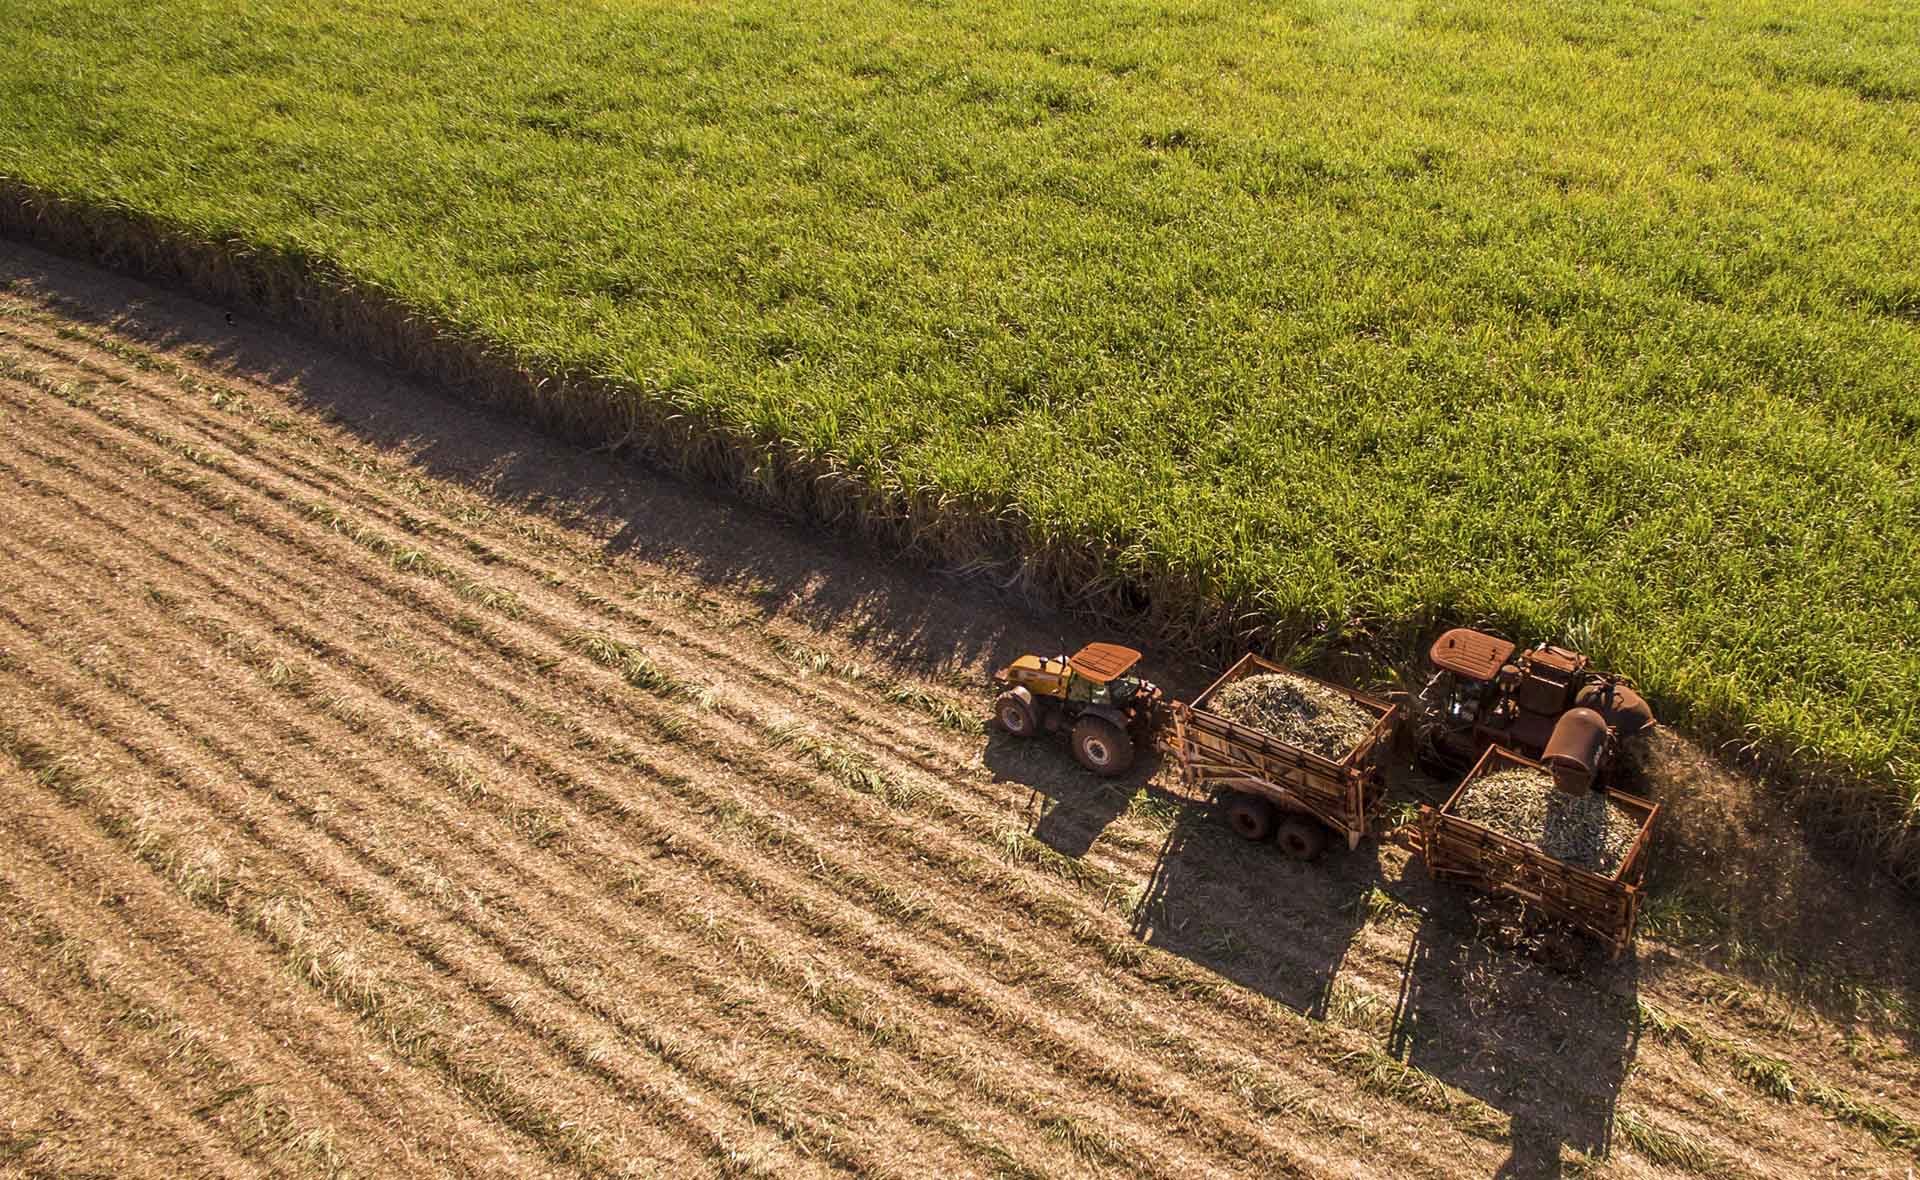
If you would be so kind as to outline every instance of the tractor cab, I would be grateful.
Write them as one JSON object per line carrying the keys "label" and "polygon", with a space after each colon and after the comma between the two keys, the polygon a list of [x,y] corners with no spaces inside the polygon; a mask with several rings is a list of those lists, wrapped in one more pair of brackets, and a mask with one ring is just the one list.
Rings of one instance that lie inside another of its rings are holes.
{"label": "tractor cab", "polygon": [[996,673],[996,679],[1005,684],[1023,686],[1036,696],[1052,697],[1081,704],[1124,705],[1144,688],[1151,689],[1151,684],[1129,674],[1142,657],[1140,651],[1106,643],[1091,643],[1070,656],[1041,657],[1036,655],[1023,655]]}
{"label": "tractor cab", "polygon": [[1140,691],[1145,682],[1129,674],[1142,657],[1139,651],[1113,644],[1093,643],[1084,647],[1066,660],[1071,674],[1068,689],[1068,699],[1091,703],[1123,706]]}
{"label": "tractor cab", "polygon": [[1431,686],[1439,689],[1441,712],[1448,722],[1456,726],[1471,726],[1478,722],[1494,686],[1517,647],[1511,640],[1463,628],[1447,632],[1436,641],[1430,651],[1430,662],[1438,671]]}

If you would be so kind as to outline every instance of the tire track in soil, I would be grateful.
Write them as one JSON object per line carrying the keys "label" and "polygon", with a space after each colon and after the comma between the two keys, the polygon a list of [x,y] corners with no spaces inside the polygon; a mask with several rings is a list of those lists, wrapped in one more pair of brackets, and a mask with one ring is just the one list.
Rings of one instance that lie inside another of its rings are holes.
{"label": "tire track in soil", "polygon": [[[643,1106],[663,1105],[682,1109],[684,1124],[649,1112],[658,1132],[691,1140],[700,1153],[724,1164],[745,1153],[737,1145],[755,1140],[744,1130],[731,1142],[711,1127],[701,1136],[702,1121],[684,1099],[619,1068],[595,1050],[603,1043],[585,1036],[561,1014],[534,1003],[526,989],[509,987],[496,963],[485,961],[486,950],[446,938],[444,925],[397,898],[401,886],[360,861],[353,849],[335,848],[342,866],[327,866],[325,849],[296,830],[289,834],[256,807],[241,826],[266,832],[250,832],[256,857],[283,861],[278,879],[323,883],[336,897],[330,906],[309,891],[301,894],[301,905],[323,911],[327,931],[352,931],[343,941],[385,950],[385,961],[397,967],[406,956],[394,946],[413,952],[418,961],[406,984],[435,992],[436,1002],[461,1015],[463,1034],[494,1019],[522,1030],[516,1039],[503,1027],[488,1037],[522,1041],[519,1047],[507,1046],[517,1060],[531,1053],[548,1061],[556,1072],[576,1071],[555,1091],[577,1097],[584,1075],[604,1083],[613,1078],[617,1098],[648,1097]],[[159,778],[212,784],[226,776],[188,750],[151,748],[125,724],[99,733],[100,740],[117,740]],[[211,800],[170,801],[176,813],[192,805],[196,832],[219,829],[223,807],[245,807],[245,797],[222,796]],[[630,1125],[622,1136],[607,1132],[575,1137],[586,1143],[597,1137],[642,1141],[649,1156],[693,1165],[701,1156],[687,1157],[659,1135],[636,1134]],[[578,1105],[555,1100],[546,1113],[522,1121],[547,1130],[582,1123]],[[807,1174],[806,1162],[792,1159],[771,1170],[778,1175]],[[575,1152],[591,1171],[608,1170],[598,1151]],[[606,1108],[617,1115],[638,1113],[621,1100]],[[456,983],[472,994],[470,999],[447,991]],[[371,913],[373,917],[356,925],[352,914]],[[52,669],[38,668],[40,676],[54,677]],[[447,981],[437,989],[423,980]],[[61,705],[72,704],[71,691]]]}
{"label": "tire track in soil", "polygon": [[[301,735],[290,738],[286,735],[279,735],[281,748],[295,751],[314,747],[336,749],[336,744],[325,735]],[[488,892],[499,896],[511,896],[529,886],[529,881],[521,880],[508,884],[499,885]],[[543,850],[530,846],[506,852],[503,856],[516,861],[525,856],[540,857]],[[634,996],[646,981],[642,978],[623,980],[622,996]],[[623,944],[632,937],[631,932],[618,932],[618,936],[609,933],[601,945]],[[427,830],[449,830],[451,825],[441,816],[439,821],[427,820]],[[529,936],[517,939],[521,943],[537,945],[556,932],[547,932],[537,938]],[[389,776],[372,784],[376,791],[382,786],[398,786],[398,776]],[[912,1138],[897,1133],[888,1141],[898,1146],[902,1140]],[[204,679],[215,680],[218,675],[210,668]],[[486,870],[481,866],[473,869],[473,876],[482,875]],[[181,702],[177,698],[169,701],[169,707],[177,707]],[[283,774],[287,768],[288,763],[283,761],[279,767]],[[556,887],[551,894],[558,897],[561,893]],[[414,784],[404,784],[409,794]]]}
{"label": "tire track in soil", "polygon": [[75,1028],[86,1019],[84,1001],[77,1019],[69,1012],[76,999],[70,995],[55,995],[17,969],[0,974],[0,1000],[30,1031],[30,1043],[36,1044],[43,1054],[56,1057],[80,1080],[81,1096],[113,1096],[107,1101],[131,1111],[125,1124],[135,1129],[133,1143],[155,1133],[175,1141],[200,1164],[192,1170],[206,1174],[264,1178],[272,1173],[233,1148],[221,1133],[187,1112],[201,1109],[210,1095],[176,1092],[144,1062],[125,1060],[130,1043],[138,1036],[123,1028],[109,1035],[103,1030]]}
{"label": "tire track in soil", "polygon": [[[386,882],[354,865],[328,865],[327,850],[295,833],[282,844],[251,835],[254,858],[282,862],[274,879],[283,886],[327,881],[337,900],[330,907],[308,890],[299,893],[299,905],[317,912],[323,930],[353,932],[344,945],[386,950],[386,961],[398,976],[404,957],[391,949],[397,941],[416,952],[417,965],[405,972],[404,995],[431,996],[435,1005],[458,1019],[460,1034],[487,1023],[489,1013],[512,1020],[518,1016],[511,996],[470,975],[476,998],[465,1001],[438,983],[461,969],[458,952],[442,957],[434,926],[402,907],[387,907],[385,922],[356,922],[354,914],[388,900]],[[178,797],[153,796],[148,803],[169,805],[173,814],[190,811],[195,818],[185,831],[217,831],[229,815],[242,830],[264,820],[248,798],[227,793],[210,804],[192,798],[194,783],[216,792],[224,776],[178,746],[156,746],[153,739],[140,736],[139,716],[96,698],[78,704],[86,694],[61,685],[59,669],[42,665],[34,669],[36,684],[67,688],[54,703],[64,712],[75,711],[64,737],[35,740],[59,750],[90,741],[122,750],[135,760],[145,781],[172,783]],[[487,1074],[490,1062],[450,1052],[429,1057],[467,1098],[479,1092],[490,1114],[525,1132],[564,1130],[583,1122],[576,1107],[561,1099],[540,1100]],[[581,1079],[569,1068],[582,1065],[578,1046],[557,1045],[502,1028],[489,1035],[487,1047],[518,1063],[544,1063],[549,1093],[575,1095]],[[701,1155],[688,1156],[671,1137],[688,1135],[688,1127],[656,1116],[654,1132],[601,1136],[646,1144],[646,1156],[698,1171]],[[569,1144],[590,1143],[582,1134],[559,1146],[543,1141],[549,1151],[591,1171],[610,1171],[595,1149],[569,1150]],[[244,932],[270,935],[257,909],[230,914]],[[94,824],[109,836],[128,819],[94,812]],[[707,1142],[703,1155],[725,1160],[733,1155],[732,1146]],[[118,715],[118,721],[86,718],[87,713]],[[0,633],[15,631],[17,621],[9,615]],[[299,948],[284,945],[279,948],[297,961]],[[633,1092],[646,1094],[648,1086],[633,1085]],[[623,1105],[615,1113],[637,1113]]]}
{"label": "tire track in soil", "polygon": [[[18,941],[2,942],[45,995],[56,998],[68,1029],[80,1026],[91,1045],[110,1045],[115,1058],[139,1070],[178,1107],[191,1108],[193,1118],[233,1154],[262,1169],[327,1175],[346,1162],[334,1146],[334,1124],[311,1108],[310,1095],[256,1083],[219,1049],[219,1040],[184,1017],[177,1006],[122,976],[133,968],[110,952],[102,956],[96,947],[83,946],[42,908],[52,893],[37,891],[42,906],[24,904],[19,881],[0,878],[0,903],[12,911],[13,926],[29,931],[35,948],[53,953],[34,955]],[[245,1029],[244,1019],[216,998],[204,1013],[224,1018],[228,1030]],[[10,874],[45,889],[45,874],[19,872]]]}
{"label": "tire track in soil", "polygon": [[[429,1163],[443,1175],[520,1177],[533,1171],[532,1161],[494,1134],[494,1128],[451,1106],[404,1062],[367,1045],[330,1005],[304,1004],[278,964],[249,944],[233,944],[219,921],[150,876],[126,874],[109,839],[71,817],[71,804],[50,799],[46,809],[11,808],[0,820],[0,840],[16,854],[0,870],[0,881],[10,874],[16,907],[58,932],[62,953],[85,961],[82,984],[121,996],[128,1007],[184,1013],[179,1019],[230,1054],[236,1044],[287,1105],[303,1109],[327,1096],[327,1105],[298,1120],[311,1127],[345,1127],[365,1141],[384,1166],[351,1168],[358,1175],[377,1175],[402,1163],[411,1171]],[[32,793],[18,781],[9,781],[10,794],[23,801]],[[12,780],[17,772],[0,762],[0,780]],[[452,1162],[433,1158],[451,1151],[461,1154]],[[423,1133],[435,1142],[416,1142]]]}
{"label": "tire track in soil", "polygon": [[[6,1046],[3,1061],[9,1077],[25,1083],[0,1086],[0,1126],[5,1128],[5,1162],[13,1174],[35,1177],[69,1177],[104,1163],[114,1175],[218,1175],[199,1136],[182,1134],[164,1118],[114,1084],[89,1057],[76,1060],[52,1028],[9,998],[9,977],[23,970],[14,966],[0,970],[0,1042]],[[96,1154],[104,1148],[112,1153],[106,1160]],[[55,1010],[65,1012],[64,1004],[54,1004]]]}

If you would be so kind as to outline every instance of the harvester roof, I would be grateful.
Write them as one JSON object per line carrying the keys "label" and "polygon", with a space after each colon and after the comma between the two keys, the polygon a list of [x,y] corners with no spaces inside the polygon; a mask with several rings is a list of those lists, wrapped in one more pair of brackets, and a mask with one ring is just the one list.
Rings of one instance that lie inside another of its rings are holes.
{"label": "harvester roof", "polygon": [[1430,662],[1437,667],[1475,681],[1491,681],[1513,654],[1516,646],[1512,641],[1467,628],[1456,628],[1445,633],[1436,640],[1430,651]]}
{"label": "harvester roof", "polygon": [[1097,683],[1106,683],[1126,673],[1141,659],[1142,653],[1136,650],[1109,643],[1090,643],[1070,657],[1069,663],[1075,673]]}

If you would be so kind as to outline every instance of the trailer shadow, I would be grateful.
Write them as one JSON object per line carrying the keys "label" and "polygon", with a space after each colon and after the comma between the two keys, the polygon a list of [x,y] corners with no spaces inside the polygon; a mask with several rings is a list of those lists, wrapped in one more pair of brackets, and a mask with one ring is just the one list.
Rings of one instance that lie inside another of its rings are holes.
{"label": "trailer shadow", "polygon": [[1410,944],[1388,1044],[1393,1056],[1511,1116],[1511,1153],[1495,1176],[1520,1180],[1560,1176],[1573,1169],[1563,1148],[1602,1158],[1612,1147],[1618,1098],[1638,1047],[1640,1028],[1637,994],[1638,965],[1631,954],[1614,964],[1590,955],[1575,978],[1478,932],[1466,898],[1448,891],[1436,891]]}
{"label": "trailer shadow", "polygon": [[1144,893],[1133,914],[1133,934],[1143,942],[1178,955],[1214,973],[1317,1019],[1327,1014],[1335,980],[1366,917],[1366,903],[1382,880],[1376,844],[1368,840],[1351,852],[1336,842],[1315,862],[1300,863],[1281,854],[1270,842],[1250,843],[1227,827],[1217,802],[1198,803],[1183,800]]}
{"label": "trailer shadow", "polygon": [[1094,776],[1075,763],[1064,739],[1020,739],[991,728],[982,760],[996,779],[1029,790],[1026,812],[1031,835],[1061,855],[1083,857],[1110,825],[1134,806],[1171,819],[1166,836],[1132,916],[1133,936],[1314,1018],[1324,1017],[1349,946],[1366,920],[1366,903],[1383,880],[1375,843],[1368,841],[1352,852],[1336,842],[1312,864],[1290,860],[1269,842],[1249,843],[1227,827],[1218,802],[1194,800],[1155,782],[1163,761],[1157,753],[1143,750],[1129,773],[1109,780]]}

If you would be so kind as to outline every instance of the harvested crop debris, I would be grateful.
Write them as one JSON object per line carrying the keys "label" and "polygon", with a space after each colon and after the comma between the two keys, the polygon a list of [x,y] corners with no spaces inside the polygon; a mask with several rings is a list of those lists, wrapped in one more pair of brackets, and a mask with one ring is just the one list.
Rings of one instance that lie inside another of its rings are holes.
{"label": "harvested crop debris", "polygon": [[1260,729],[1287,743],[1334,761],[1342,759],[1363,739],[1376,723],[1376,717],[1346,694],[1306,678],[1284,673],[1259,673],[1242,678],[1220,688],[1208,703],[1207,709],[1237,724]]}
{"label": "harvested crop debris", "polygon": [[1491,773],[1470,783],[1456,805],[1455,814],[1532,845],[1556,859],[1609,876],[1619,869],[1640,829],[1634,817],[1599,791],[1576,795],[1560,790],[1548,772],[1522,767]]}

